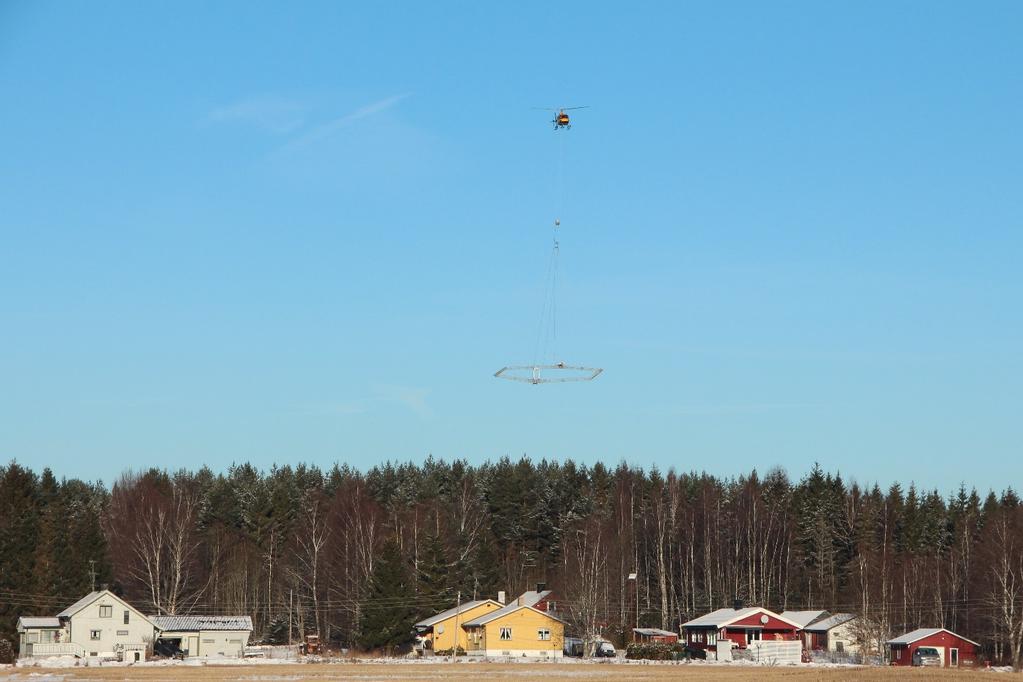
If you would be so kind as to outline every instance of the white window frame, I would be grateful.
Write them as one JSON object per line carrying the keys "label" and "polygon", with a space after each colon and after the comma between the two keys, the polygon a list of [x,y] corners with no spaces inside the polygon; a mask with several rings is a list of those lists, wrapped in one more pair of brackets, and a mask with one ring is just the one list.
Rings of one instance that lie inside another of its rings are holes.
{"label": "white window frame", "polygon": [[123,637],[127,637],[129,635],[129,631],[127,630],[117,630],[116,632],[117,636]]}
{"label": "white window frame", "polygon": [[538,631],[538,641],[551,641],[551,632],[549,628],[539,628]]}
{"label": "white window frame", "polygon": [[26,643],[32,644],[39,643],[40,636],[40,632],[27,632],[26,635]]}
{"label": "white window frame", "polygon": [[509,641],[513,638],[512,632],[512,628],[509,626],[502,626],[500,629],[500,635],[499,639],[502,641]]}
{"label": "white window frame", "polygon": [[99,618],[112,618],[112,605],[99,605]]}
{"label": "white window frame", "polygon": [[706,633],[706,645],[716,645],[717,641],[717,631],[711,630]]}
{"label": "white window frame", "polygon": [[90,641],[96,641],[101,640],[102,636],[102,630],[92,629],[94,630],[90,630]]}
{"label": "white window frame", "polygon": [[123,615],[123,623],[124,625],[128,625],[130,620],[130,610],[124,610]]}

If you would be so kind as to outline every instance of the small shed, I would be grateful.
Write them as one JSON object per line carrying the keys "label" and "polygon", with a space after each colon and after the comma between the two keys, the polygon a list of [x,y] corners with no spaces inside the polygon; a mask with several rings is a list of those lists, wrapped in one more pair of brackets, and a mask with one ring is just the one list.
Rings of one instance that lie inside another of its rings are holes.
{"label": "small shed", "polygon": [[644,643],[667,643],[672,644],[678,642],[679,637],[678,633],[673,632],[656,628],[633,628],[633,638],[635,642]]}
{"label": "small shed", "polygon": [[932,647],[938,650],[943,662],[943,667],[973,666],[979,664],[980,645],[975,642],[944,628],[922,628],[907,633],[887,642],[890,649],[890,660],[893,665],[911,666],[914,654],[920,647]]}
{"label": "small shed", "polygon": [[807,642],[807,649],[828,651],[841,654],[860,653],[860,644],[855,629],[856,618],[855,614],[839,613],[813,622],[804,628],[804,637]]}

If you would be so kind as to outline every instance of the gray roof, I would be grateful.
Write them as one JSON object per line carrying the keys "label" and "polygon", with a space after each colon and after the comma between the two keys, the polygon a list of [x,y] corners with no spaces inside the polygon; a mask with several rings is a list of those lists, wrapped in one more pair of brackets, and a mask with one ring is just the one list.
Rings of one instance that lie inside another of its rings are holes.
{"label": "gray roof", "polygon": [[526,591],[515,600],[515,604],[521,601],[524,605],[532,607],[534,606],[544,598],[552,594],[552,590],[545,590],[543,591]]}
{"label": "gray roof", "polygon": [[678,637],[678,633],[670,631],[654,628],[633,628],[633,632],[646,636],[673,636]]}
{"label": "gray roof", "polygon": [[542,611],[534,607],[523,604],[513,603],[502,608],[482,615],[463,624],[463,627],[472,627],[481,626],[498,618],[515,612],[522,609],[528,609],[547,616],[564,624],[565,621],[549,612]]}
{"label": "gray roof", "polygon": [[840,613],[818,621],[813,622],[804,628],[806,631],[820,632],[824,632],[857,618],[854,614]]}
{"label": "gray roof", "polygon": [[18,618],[18,628],[61,628],[60,620],[56,617],[29,617],[27,616]]}
{"label": "gray roof", "polygon": [[535,608],[535,605],[544,598],[550,595],[553,591],[547,590],[542,592],[532,591],[527,591],[515,600],[507,605],[497,610],[484,614],[466,622],[463,626],[467,627],[480,626],[497,618],[511,613],[523,608],[529,608],[541,613],[561,622],[565,622],[550,612],[545,612]]}
{"label": "gray roof", "polygon": [[887,644],[906,645],[911,644],[919,640],[939,633],[944,632],[964,640],[978,646],[978,643],[961,636],[944,628],[921,628],[905,634],[897,638],[888,641]]}
{"label": "gray roof", "polygon": [[93,591],[56,615],[59,618],[68,618],[70,617],[100,597],[104,591]]}
{"label": "gray roof", "polygon": [[682,624],[682,628],[700,628],[723,627],[757,613],[764,613],[787,622],[796,627],[800,626],[787,618],[762,607],[748,607],[743,609],[725,608],[719,609]]}
{"label": "gray roof", "polygon": [[236,631],[240,630],[249,631],[253,630],[252,619],[248,616],[185,616],[171,615],[157,616],[147,616],[160,631],[204,631],[223,630]]}
{"label": "gray roof", "polygon": [[528,607],[532,608],[544,598],[551,594],[552,590],[546,590],[541,592],[535,591],[529,591],[525,592],[516,599],[503,607],[497,610],[484,614],[466,622],[464,626],[476,626],[485,624],[494,618],[502,616],[515,611],[523,607]]}
{"label": "gray roof", "polygon": [[781,616],[805,629],[809,625],[814,622],[829,615],[828,611],[822,610],[787,610],[782,612]]}
{"label": "gray roof", "polygon": [[463,613],[467,611],[489,602],[499,606],[501,606],[497,601],[489,600],[478,600],[467,602],[415,623],[415,627],[428,627],[459,614]]}

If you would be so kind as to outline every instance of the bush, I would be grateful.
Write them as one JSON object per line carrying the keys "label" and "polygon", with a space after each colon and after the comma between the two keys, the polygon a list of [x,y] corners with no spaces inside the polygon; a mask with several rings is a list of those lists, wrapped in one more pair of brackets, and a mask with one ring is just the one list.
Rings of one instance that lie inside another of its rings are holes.
{"label": "bush", "polygon": [[15,659],[15,649],[11,641],[6,639],[0,639],[0,664],[5,664],[14,663]]}
{"label": "bush", "polygon": [[434,653],[437,656],[463,656],[467,655],[465,650],[461,646],[457,646],[454,650],[450,649],[440,650],[435,650]]}
{"label": "bush", "polygon": [[678,660],[686,657],[685,648],[681,643],[630,643],[626,649],[626,658],[636,660]]}

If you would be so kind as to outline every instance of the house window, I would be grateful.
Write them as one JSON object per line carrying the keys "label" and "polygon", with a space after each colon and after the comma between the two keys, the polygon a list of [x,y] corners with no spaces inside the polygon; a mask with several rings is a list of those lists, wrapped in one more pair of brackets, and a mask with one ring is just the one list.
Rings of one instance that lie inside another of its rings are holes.
{"label": "house window", "polygon": [[749,644],[753,642],[761,639],[761,630],[746,630],[746,643]]}
{"label": "house window", "polygon": [[102,631],[100,630],[90,630],[90,640],[99,640],[101,639]]}
{"label": "house window", "polygon": [[128,610],[124,610],[123,615],[123,624],[126,624],[125,625],[129,624],[129,617],[130,611]]}
{"label": "house window", "polygon": [[708,645],[716,645],[717,641],[717,631],[708,631],[706,640]]}
{"label": "house window", "polygon": [[844,651],[844,642],[839,640],[838,639],[835,643],[836,647],[836,652],[841,653],[845,652]]}
{"label": "house window", "polygon": [[119,630],[116,632],[117,636],[123,636],[125,637],[129,635],[129,631],[127,630]]}
{"label": "house window", "polygon": [[38,643],[39,639],[39,633],[27,633],[27,643]]}
{"label": "house window", "polygon": [[512,640],[512,627],[500,627],[500,640]]}
{"label": "house window", "polygon": [[216,640],[212,639],[204,639],[203,638],[202,643],[207,644],[214,644]]}
{"label": "house window", "polygon": [[545,629],[538,629],[538,639],[541,641],[549,641],[551,638],[551,634],[549,629],[543,628]]}
{"label": "house window", "polygon": [[557,611],[556,602],[552,601],[547,602],[547,611],[550,612],[555,612]]}
{"label": "house window", "polygon": [[238,639],[229,639],[228,642],[229,644],[233,644],[240,645],[242,640]]}
{"label": "house window", "polygon": [[112,606],[108,605],[104,606],[102,604],[99,608],[99,617],[104,618],[112,618]]}

